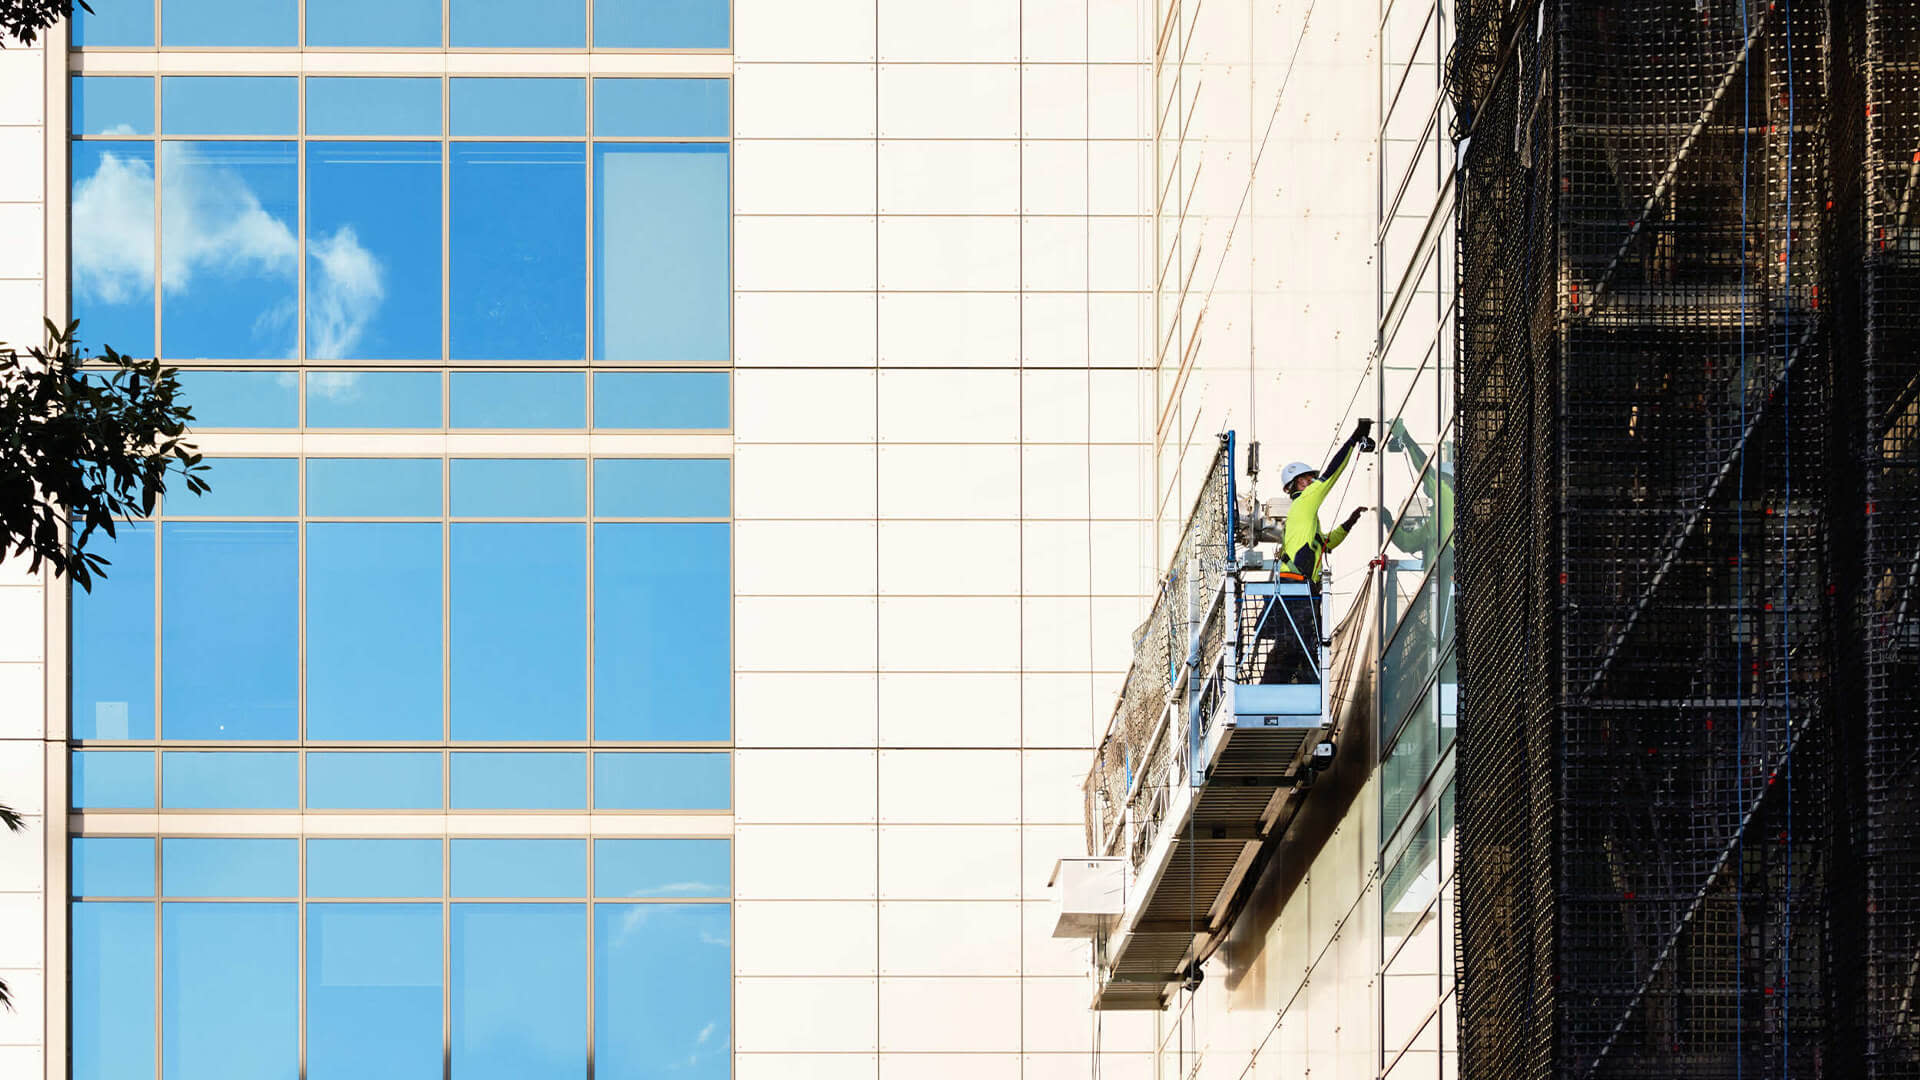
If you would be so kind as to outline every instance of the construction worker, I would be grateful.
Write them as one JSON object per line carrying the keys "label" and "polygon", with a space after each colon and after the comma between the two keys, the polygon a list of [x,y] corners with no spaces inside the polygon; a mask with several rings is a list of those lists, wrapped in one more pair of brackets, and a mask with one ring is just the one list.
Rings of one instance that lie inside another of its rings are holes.
{"label": "construction worker", "polygon": [[1323,471],[1299,461],[1283,468],[1281,482],[1291,501],[1284,526],[1280,557],[1281,580],[1303,581],[1312,588],[1309,597],[1287,597],[1282,605],[1285,625],[1279,629],[1277,646],[1263,673],[1263,683],[1292,683],[1318,681],[1317,652],[1321,640],[1320,591],[1326,554],[1341,543],[1368,508],[1359,506],[1332,532],[1322,532],[1317,514],[1321,505],[1350,462],[1355,449],[1368,453],[1375,447],[1370,435],[1372,420],[1363,418]]}

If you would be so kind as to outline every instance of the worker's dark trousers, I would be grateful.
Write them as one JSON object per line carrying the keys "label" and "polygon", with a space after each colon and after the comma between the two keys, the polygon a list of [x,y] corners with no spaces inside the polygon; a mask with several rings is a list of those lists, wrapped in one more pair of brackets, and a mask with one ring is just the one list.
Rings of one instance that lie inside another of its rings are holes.
{"label": "worker's dark trousers", "polygon": [[1270,643],[1271,650],[1261,678],[1263,684],[1311,683],[1319,681],[1316,663],[1321,635],[1321,596],[1317,591],[1309,596],[1285,596],[1280,598],[1283,610],[1275,612],[1269,623],[1275,628]]}

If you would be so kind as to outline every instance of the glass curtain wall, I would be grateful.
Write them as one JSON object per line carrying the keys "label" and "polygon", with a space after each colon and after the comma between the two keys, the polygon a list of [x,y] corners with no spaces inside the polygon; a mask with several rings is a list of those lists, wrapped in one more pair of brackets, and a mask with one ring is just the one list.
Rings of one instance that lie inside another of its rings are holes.
{"label": "glass curtain wall", "polygon": [[1458,696],[1454,651],[1453,452],[1454,267],[1451,111],[1442,83],[1452,30],[1449,5],[1440,0],[1386,0],[1381,4],[1379,176],[1380,415],[1386,418],[1378,473],[1385,569],[1381,601],[1380,675],[1381,923],[1381,1069],[1390,1079],[1453,1077],[1451,756]]}
{"label": "glass curtain wall", "polygon": [[363,0],[168,0],[106,5],[74,26],[79,49],[492,49],[502,75],[85,75],[72,79],[72,306],[83,340],[180,366],[214,489],[204,498],[178,493],[99,550],[113,560],[107,580],[72,596],[71,1061],[78,1080],[729,1076],[731,1047],[731,830],[730,105],[727,79],[522,76],[514,51],[727,49],[725,3],[589,0],[541,11],[490,0]]}

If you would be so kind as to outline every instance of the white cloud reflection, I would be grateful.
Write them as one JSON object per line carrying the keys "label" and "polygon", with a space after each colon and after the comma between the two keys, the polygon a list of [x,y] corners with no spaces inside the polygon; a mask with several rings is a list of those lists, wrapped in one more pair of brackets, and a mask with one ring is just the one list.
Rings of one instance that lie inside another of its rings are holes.
{"label": "white cloud reflection", "polygon": [[[160,285],[168,295],[185,295],[206,277],[294,277],[300,247],[292,226],[265,207],[242,173],[174,144],[163,144]],[[72,207],[73,284],[80,300],[107,304],[135,303],[150,294],[154,284],[154,239],[153,168],[149,161],[104,151],[94,172],[76,183]],[[381,308],[386,292],[382,263],[362,242],[351,225],[309,239],[308,321],[309,355],[322,358],[351,357]],[[257,314],[252,326],[257,335],[285,326],[293,317],[291,305],[281,304]]]}

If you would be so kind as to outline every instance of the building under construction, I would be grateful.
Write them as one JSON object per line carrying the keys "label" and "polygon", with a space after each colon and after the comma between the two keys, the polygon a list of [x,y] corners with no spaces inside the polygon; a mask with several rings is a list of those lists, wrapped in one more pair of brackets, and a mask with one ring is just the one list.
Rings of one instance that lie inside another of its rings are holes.
{"label": "building under construction", "polygon": [[1458,787],[1462,1075],[1482,1080],[1527,1077],[1920,1076],[1920,815],[1913,775],[1920,756],[1914,677],[1920,652],[1920,504],[1914,443],[1920,399],[1920,242],[1913,219],[1920,176],[1920,2],[1474,0],[1460,4],[1448,79],[1462,152],[1459,164],[1460,657],[1464,672]]}

